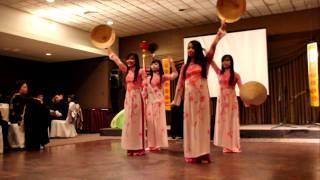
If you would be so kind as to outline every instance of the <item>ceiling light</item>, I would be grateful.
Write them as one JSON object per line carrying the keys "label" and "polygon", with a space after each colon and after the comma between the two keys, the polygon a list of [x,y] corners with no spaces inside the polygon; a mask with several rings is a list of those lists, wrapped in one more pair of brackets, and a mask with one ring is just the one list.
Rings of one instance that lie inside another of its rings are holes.
{"label": "ceiling light", "polygon": [[196,9],[190,8],[179,8],[178,11],[181,12],[185,13],[188,12],[194,11]]}
{"label": "ceiling light", "polygon": [[47,2],[52,3],[56,0],[46,0]]}
{"label": "ceiling light", "polygon": [[38,10],[34,12],[34,14],[40,17],[44,17],[48,15],[48,14],[49,13],[44,10]]}
{"label": "ceiling light", "polygon": [[109,20],[108,22],[107,20],[107,25],[113,25],[114,24],[113,21]]}
{"label": "ceiling light", "polygon": [[48,56],[52,56],[52,54],[51,53],[47,53],[44,55]]}
{"label": "ceiling light", "polygon": [[97,11],[93,11],[87,10],[89,11],[84,11],[83,14],[85,15],[99,13]]}

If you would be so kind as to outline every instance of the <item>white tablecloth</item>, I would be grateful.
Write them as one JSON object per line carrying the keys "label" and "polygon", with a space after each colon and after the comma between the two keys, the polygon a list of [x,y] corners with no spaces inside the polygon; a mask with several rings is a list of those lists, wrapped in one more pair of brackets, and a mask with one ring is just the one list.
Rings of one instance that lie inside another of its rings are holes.
{"label": "white tablecloth", "polygon": [[9,104],[1,103],[0,104],[0,109],[3,119],[3,120],[8,121],[9,121]]}

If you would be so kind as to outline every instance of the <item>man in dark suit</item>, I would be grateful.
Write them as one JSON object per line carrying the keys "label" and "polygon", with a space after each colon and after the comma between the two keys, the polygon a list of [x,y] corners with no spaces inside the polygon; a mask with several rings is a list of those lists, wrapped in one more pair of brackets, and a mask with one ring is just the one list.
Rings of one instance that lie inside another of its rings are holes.
{"label": "man in dark suit", "polygon": [[68,105],[66,101],[64,99],[64,95],[60,93],[60,94],[55,95],[52,99],[52,103],[50,107],[50,113],[51,119],[60,120],[66,120],[68,111]]}

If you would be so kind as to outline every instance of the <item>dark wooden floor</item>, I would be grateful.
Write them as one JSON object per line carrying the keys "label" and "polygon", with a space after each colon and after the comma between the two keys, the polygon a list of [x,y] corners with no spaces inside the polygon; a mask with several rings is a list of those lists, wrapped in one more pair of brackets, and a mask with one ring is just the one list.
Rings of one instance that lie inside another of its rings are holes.
{"label": "dark wooden floor", "polygon": [[191,180],[204,179],[256,180],[287,179],[307,180],[320,179],[320,144],[275,143],[242,143],[243,152],[239,154],[223,154],[220,148],[216,147],[212,148],[212,157],[213,163],[208,165],[194,164],[186,164],[183,159],[182,145],[181,141],[171,141],[169,150],[164,151],[160,153],[149,153],[144,157],[127,157],[125,151],[121,150],[119,140],[105,140],[99,141],[52,147],[46,149],[40,152],[11,152],[8,154],[0,155],[0,179],[25,179],[38,180],[56,179],[60,180],[67,179],[88,179],[92,180],[101,179],[113,179],[117,180],[126,179],[159,179],[163,180],[170,179],[187,179]]}

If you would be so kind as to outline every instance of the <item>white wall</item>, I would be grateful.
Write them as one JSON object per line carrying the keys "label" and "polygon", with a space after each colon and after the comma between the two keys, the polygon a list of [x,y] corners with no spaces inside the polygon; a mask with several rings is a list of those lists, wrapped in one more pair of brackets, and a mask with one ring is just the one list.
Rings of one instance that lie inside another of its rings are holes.
{"label": "white wall", "polygon": [[[73,27],[58,23],[45,19],[37,17],[31,14],[24,12],[11,8],[3,6],[0,6],[0,32],[8,33],[9,34],[45,42],[67,47],[89,52],[98,54],[105,55],[105,52],[92,46],[89,37],[89,32],[84,31]],[[118,52],[118,42],[116,42],[113,47],[114,51]]]}

